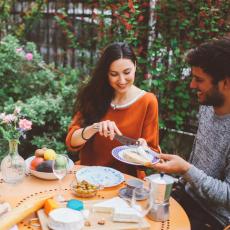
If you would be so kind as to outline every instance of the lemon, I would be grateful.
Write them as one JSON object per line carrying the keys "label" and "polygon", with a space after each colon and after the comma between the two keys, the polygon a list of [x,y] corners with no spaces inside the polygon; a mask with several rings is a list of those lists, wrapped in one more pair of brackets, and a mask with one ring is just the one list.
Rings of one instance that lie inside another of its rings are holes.
{"label": "lemon", "polygon": [[56,152],[52,149],[46,149],[44,153],[44,159],[47,160],[55,160],[56,156]]}

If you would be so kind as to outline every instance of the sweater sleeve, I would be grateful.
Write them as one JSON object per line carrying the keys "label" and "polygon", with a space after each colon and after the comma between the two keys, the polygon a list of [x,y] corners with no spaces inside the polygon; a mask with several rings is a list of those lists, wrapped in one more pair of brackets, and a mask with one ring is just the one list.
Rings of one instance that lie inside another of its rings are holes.
{"label": "sweater sleeve", "polygon": [[156,150],[158,150],[159,140],[159,135],[158,116],[158,102],[156,96],[152,94],[149,95],[151,95],[151,99],[148,105],[146,114],[143,127],[142,136],[147,142],[149,146]]}
{"label": "sweater sleeve", "polygon": [[183,175],[183,177],[190,185],[194,191],[196,191],[201,198],[207,200],[207,201],[215,204],[216,205],[225,207],[230,210],[230,150],[228,153],[228,158],[226,164],[224,176],[225,179],[223,181],[212,177],[207,175],[205,172],[193,166],[188,170],[188,172]]}
{"label": "sweater sleeve", "polygon": [[77,130],[81,128],[80,124],[79,120],[80,122],[80,117],[81,117],[80,113],[77,113],[73,118],[68,128],[68,132],[66,138],[66,145],[69,151],[79,151],[84,145],[85,144],[78,146],[75,147],[71,145],[71,140],[73,133]]}

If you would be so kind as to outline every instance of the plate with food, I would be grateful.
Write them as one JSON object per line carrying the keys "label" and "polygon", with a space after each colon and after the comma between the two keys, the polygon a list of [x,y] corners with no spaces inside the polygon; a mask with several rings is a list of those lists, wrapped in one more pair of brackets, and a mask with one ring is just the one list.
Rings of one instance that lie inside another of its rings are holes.
{"label": "plate with food", "polygon": [[123,145],[125,146],[119,146],[113,149],[112,152],[113,157],[120,161],[131,165],[142,166],[146,166],[152,164],[158,163],[160,160],[157,156],[158,153],[154,151],[148,147],[142,146],[135,146],[133,145],[127,146]]}
{"label": "plate with food", "polygon": [[118,185],[124,181],[124,175],[119,171],[109,167],[97,166],[88,166],[78,170],[76,173],[76,180],[80,182],[84,180],[91,184],[95,186],[98,186],[102,188],[105,187],[112,187]]}

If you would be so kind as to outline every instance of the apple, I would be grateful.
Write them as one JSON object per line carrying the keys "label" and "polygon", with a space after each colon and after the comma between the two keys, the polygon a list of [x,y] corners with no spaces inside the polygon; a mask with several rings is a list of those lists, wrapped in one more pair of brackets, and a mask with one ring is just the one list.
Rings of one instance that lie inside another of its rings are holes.
{"label": "apple", "polygon": [[35,157],[31,162],[30,167],[32,170],[36,170],[37,166],[41,164],[44,160],[44,158],[40,157]]}
{"label": "apple", "polygon": [[45,147],[41,148],[43,149],[36,149],[35,152],[35,156],[38,157],[44,157],[44,154],[47,148]]}
{"label": "apple", "polygon": [[56,152],[52,149],[46,149],[44,153],[44,159],[47,160],[55,160],[56,156]]}

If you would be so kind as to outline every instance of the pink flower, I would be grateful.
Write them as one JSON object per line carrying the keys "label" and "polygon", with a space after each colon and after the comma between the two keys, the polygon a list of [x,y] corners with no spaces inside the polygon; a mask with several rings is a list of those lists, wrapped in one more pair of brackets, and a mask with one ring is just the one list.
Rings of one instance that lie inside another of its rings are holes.
{"label": "pink flower", "polygon": [[15,120],[16,118],[17,117],[13,114],[10,114],[6,115],[3,119],[4,124],[5,123],[9,123]]}
{"label": "pink flower", "polygon": [[149,73],[145,73],[147,74],[144,74],[144,78],[145,80],[153,78],[151,77],[153,76]]}
{"label": "pink flower", "polygon": [[27,53],[25,56],[25,57],[28,61],[32,61],[33,59],[33,54],[31,53]]}
{"label": "pink flower", "polygon": [[19,53],[23,50],[21,47],[20,48],[16,48],[16,52]]}
{"label": "pink flower", "polygon": [[20,107],[16,107],[14,111],[15,116],[16,115],[20,113],[21,112],[21,108]]}
{"label": "pink flower", "polygon": [[24,130],[31,130],[32,128],[32,122],[26,119],[20,119],[19,122],[19,128],[23,129]]}

